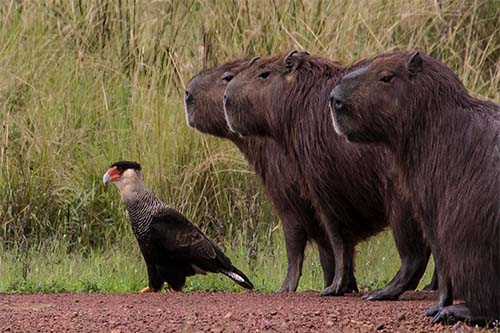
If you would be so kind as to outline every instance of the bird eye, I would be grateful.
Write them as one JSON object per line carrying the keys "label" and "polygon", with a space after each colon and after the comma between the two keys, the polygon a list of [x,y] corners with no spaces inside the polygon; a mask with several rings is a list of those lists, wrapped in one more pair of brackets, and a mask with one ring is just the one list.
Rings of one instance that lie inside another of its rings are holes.
{"label": "bird eye", "polygon": [[261,73],[258,76],[259,78],[264,79],[268,78],[271,73],[270,71],[265,71]]}
{"label": "bird eye", "polygon": [[394,77],[394,74],[389,74],[384,76],[379,80],[385,83],[387,83],[391,82]]}
{"label": "bird eye", "polygon": [[230,74],[225,74],[222,78],[222,80],[226,82],[230,82],[234,77],[234,75]]}

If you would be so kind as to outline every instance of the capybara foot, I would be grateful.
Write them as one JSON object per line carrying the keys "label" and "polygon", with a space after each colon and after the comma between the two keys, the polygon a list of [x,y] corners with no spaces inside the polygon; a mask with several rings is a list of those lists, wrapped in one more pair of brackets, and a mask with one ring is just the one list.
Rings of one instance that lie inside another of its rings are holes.
{"label": "capybara foot", "polygon": [[425,316],[429,317],[433,317],[444,307],[439,303],[437,303],[435,304],[429,308],[425,310]]}
{"label": "capybara foot", "polygon": [[331,286],[329,286],[321,291],[320,294],[320,296],[339,296],[345,294],[343,293],[339,293],[334,287],[330,285]]}
{"label": "capybara foot", "polygon": [[294,290],[290,290],[292,289],[288,286],[288,284],[285,285],[285,283],[279,290],[279,292],[284,293],[290,292],[294,292]]}
{"label": "capybara foot", "polygon": [[340,296],[350,292],[357,292],[357,285],[355,286],[351,286],[351,283],[347,283],[342,281],[334,281],[333,283],[322,291],[320,292],[320,296]]}
{"label": "capybara foot", "polygon": [[380,290],[370,293],[368,293],[362,296],[363,301],[364,300],[372,301],[389,300],[396,300],[399,298],[399,294],[395,295],[389,291],[386,291]]}
{"label": "capybara foot", "polygon": [[140,290],[140,293],[145,293],[156,292],[156,290],[148,286]]}
{"label": "capybara foot", "polygon": [[281,288],[280,288],[279,292],[295,292],[297,288],[298,283],[298,279],[293,280],[295,281],[290,281],[288,277],[287,277],[283,283]]}
{"label": "capybara foot", "polygon": [[469,309],[465,303],[461,303],[443,307],[433,318],[432,321],[433,324],[438,323],[453,324],[459,321],[464,322],[470,325],[478,325],[483,326],[488,325],[489,321],[485,318],[481,317],[476,317],[472,316]]}

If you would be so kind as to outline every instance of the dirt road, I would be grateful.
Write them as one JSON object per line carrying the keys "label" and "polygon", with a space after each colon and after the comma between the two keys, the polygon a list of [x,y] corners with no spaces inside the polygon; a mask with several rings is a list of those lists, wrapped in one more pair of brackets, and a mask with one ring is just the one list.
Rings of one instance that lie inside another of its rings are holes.
{"label": "dirt road", "polygon": [[0,294],[0,332],[109,332],[114,333],[137,332],[483,332],[487,331],[458,324],[453,326],[431,325],[429,319],[423,316],[423,310],[432,304],[435,296],[432,292],[411,292],[404,294],[401,301],[375,302],[362,301],[359,295],[323,298],[318,296],[318,292],[304,292],[292,294],[246,292],[242,293],[210,293],[200,292],[190,293],[163,292],[154,294],[105,294],[101,293],[27,294]]}

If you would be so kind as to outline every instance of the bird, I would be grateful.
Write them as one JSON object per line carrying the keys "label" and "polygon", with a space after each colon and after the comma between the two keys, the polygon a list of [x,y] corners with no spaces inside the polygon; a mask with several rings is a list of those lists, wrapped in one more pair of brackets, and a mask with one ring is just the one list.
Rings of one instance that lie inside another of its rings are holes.
{"label": "bird", "polygon": [[218,246],[206,237],[198,228],[179,212],[162,201],[151,191],[145,186],[142,176],[142,168],[139,163],[130,161],[118,161],[111,165],[103,177],[104,184],[111,182],[115,184],[127,209],[133,232],[138,242],[141,252],[146,264],[149,283],[140,293],[161,291],[165,281],[173,291],[180,291],[184,285],[187,277],[197,274],[221,273],[227,276],[239,285],[247,289],[254,289],[253,285],[246,275],[236,268]]}

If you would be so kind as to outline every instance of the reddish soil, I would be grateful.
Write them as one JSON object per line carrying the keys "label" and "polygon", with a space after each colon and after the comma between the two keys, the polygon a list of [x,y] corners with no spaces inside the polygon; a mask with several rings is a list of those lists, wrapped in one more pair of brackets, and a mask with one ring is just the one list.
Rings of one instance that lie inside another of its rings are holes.
{"label": "reddish soil", "polygon": [[0,332],[109,332],[113,333],[138,332],[485,332],[459,323],[453,326],[431,325],[429,318],[424,317],[423,311],[432,304],[435,296],[432,292],[407,292],[400,301],[372,302],[362,301],[359,295],[351,295],[344,297],[319,297],[317,292],[304,292],[293,294],[243,292],[239,293],[190,293],[162,292],[154,294],[132,294],[72,293],[50,294],[0,294]]}

